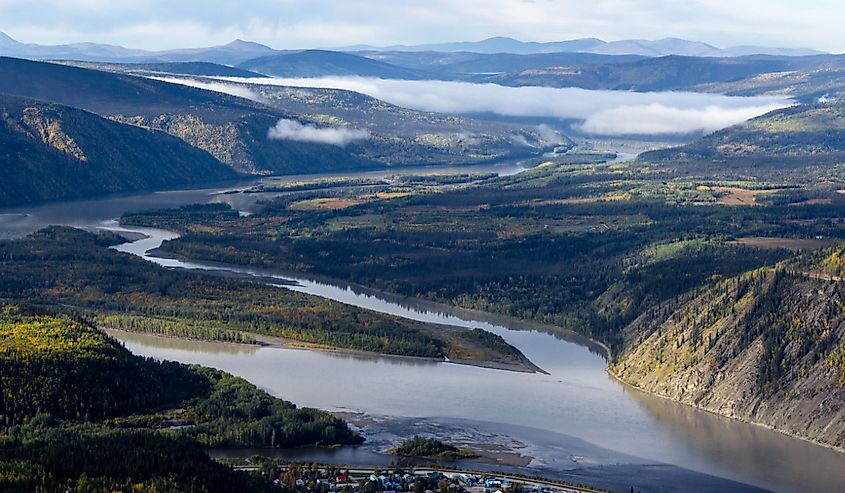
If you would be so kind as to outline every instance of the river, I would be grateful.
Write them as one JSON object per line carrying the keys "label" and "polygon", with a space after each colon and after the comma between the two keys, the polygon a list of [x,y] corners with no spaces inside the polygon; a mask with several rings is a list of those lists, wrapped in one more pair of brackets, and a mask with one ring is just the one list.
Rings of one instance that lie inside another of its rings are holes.
{"label": "river", "polygon": [[[578,336],[503,317],[489,316],[414,299],[405,299],[334,281],[281,272],[151,257],[146,253],[177,234],[148,228],[122,228],[142,233],[148,238],[115,247],[171,268],[228,270],[256,276],[283,289],[291,289],[410,319],[468,327],[480,327],[502,335],[549,375],[518,373],[413,359],[191,342],[136,334],[114,333],[135,354],[210,366],[234,373],[277,395],[301,405],[350,413],[353,421],[361,423],[368,443],[361,447],[336,451],[296,451],[297,457],[339,460],[363,465],[387,460],[382,453],[399,438],[426,432],[477,444],[481,443],[530,463],[526,466],[542,474],[590,482],[626,492],[631,485],[643,491],[755,491],[759,488],[787,492],[840,490],[845,481],[845,455],[756,426],[745,424],[636,392],[609,377],[601,350]],[[248,184],[207,189],[138,194],[50,204],[0,211],[0,236],[16,237],[48,224],[64,224],[90,228],[122,229],[113,220],[124,212],[202,202],[226,201],[244,212],[261,194],[222,193]],[[501,166],[475,169],[512,173],[519,168]],[[378,176],[387,172],[349,173],[349,176]]]}

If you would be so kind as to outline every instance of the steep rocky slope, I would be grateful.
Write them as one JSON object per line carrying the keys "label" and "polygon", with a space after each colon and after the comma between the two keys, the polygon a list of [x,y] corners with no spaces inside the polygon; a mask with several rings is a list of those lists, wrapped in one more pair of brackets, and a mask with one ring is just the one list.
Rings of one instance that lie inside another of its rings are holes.
{"label": "steep rocky slope", "polygon": [[840,448],[845,446],[845,289],[840,276],[843,249],[839,249],[823,260],[803,260],[751,272],[719,283],[648,311],[626,328],[627,348],[611,368],[623,380],[646,391],[720,414],[764,425],[797,436]]}

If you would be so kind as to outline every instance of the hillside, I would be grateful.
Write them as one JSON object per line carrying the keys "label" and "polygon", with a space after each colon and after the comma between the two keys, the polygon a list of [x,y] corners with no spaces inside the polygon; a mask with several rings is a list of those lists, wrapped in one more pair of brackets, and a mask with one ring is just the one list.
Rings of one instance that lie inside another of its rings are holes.
{"label": "hillside", "polygon": [[0,200],[0,205],[7,206],[43,200],[81,197],[105,193],[161,188],[235,178],[237,174],[207,153],[164,133],[118,123],[84,111],[64,106],[0,94]]}
{"label": "hillside", "polygon": [[819,159],[825,156],[839,156],[845,154],[845,102],[835,101],[812,105],[799,105],[773,112],[732,127],[714,133],[683,147],[643,153],[641,160],[658,160],[729,159],[763,157],[801,157]]}
{"label": "hillside", "polygon": [[548,65],[529,69],[477,77],[478,81],[491,82],[512,86],[523,86],[536,85],[556,87],[579,87],[589,89],[648,91],[689,90],[700,84],[711,83],[723,83],[742,80],[765,73],[777,72],[790,69],[797,63],[794,59],[785,57],[757,58],[704,58],[674,55],[621,62],[607,61]]}
{"label": "hillside", "polygon": [[824,273],[824,265],[832,258],[841,259],[842,249],[824,261],[757,270],[725,281],[647,311],[625,329],[627,345],[613,368],[621,379],[643,390],[724,415],[765,425],[781,431],[840,448],[845,447],[845,312],[845,285]]}
{"label": "hillside", "polygon": [[788,95],[803,103],[812,103],[822,99],[836,99],[845,92],[845,58],[840,55],[806,54],[802,57],[783,54],[759,55],[749,47],[744,56],[697,56],[685,55],[647,56],[627,54],[603,54],[592,52],[533,53],[529,54],[416,51],[365,51],[358,53],[373,59],[436,75],[440,79],[495,83],[510,86],[578,87],[588,89],[651,91],[678,90],[745,96],[764,95]]}
{"label": "hillside", "polygon": [[295,119],[296,115],[291,115],[248,100],[224,94],[144,78],[67,66],[0,57],[0,92],[19,96],[51,101],[85,110],[126,123],[167,132],[208,153],[239,172],[260,174],[310,172],[373,166],[371,162],[337,146],[288,140],[276,140],[268,138],[268,130],[282,118]]}
{"label": "hillside", "polygon": [[574,145],[565,135],[553,133],[554,139],[537,127],[477,119],[448,114],[410,110],[352,91],[332,89],[289,87],[275,85],[233,84],[233,87],[254,91],[265,104],[283,111],[300,115],[303,120],[310,120],[315,125],[351,126],[368,130],[371,134],[369,140],[352,143],[349,147],[369,159],[386,165],[439,164],[446,162],[455,164],[480,162],[537,155],[544,149]]}
{"label": "hillside", "polygon": [[176,74],[218,77],[263,77],[263,75],[229,66],[207,62],[180,62],[116,63],[93,62],[70,60],[61,60],[54,63],[96,70],[146,76],[160,76],[164,74]]}
{"label": "hillside", "polygon": [[280,77],[302,77],[347,76],[372,77],[388,79],[396,79],[417,80],[434,78],[431,74],[394,65],[380,61],[352,54],[325,50],[305,50],[298,52],[284,53],[271,55],[250,60],[239,64],[238,68]]}
{"label": "hillside", "polygon": [[13,305],[0,306],[0,445],[0,488],[4,491],[31,491],[40,487],[52,491],[93,491],[92,487],[119,486],[131,481],[170,491],[259,491],[265,489],[254,479],[218,465],[202,452],[202,446],[231,447],[292,447],[311,444],[333,445],[359,443],[361,438],[349,430],[346,423],[318,410],[296,408],[293,404],[272,397],[243,380],[216,370],[139,358],[83,320],[59,313],[49,313]]}
{"label": "hillside", "polygon": [[[320,128],[348,128],[368,131],[368,138],[349,142],[343,150],[362,161],[386,166],[444,164],[468,164],[536,155],[543,151],[571,143],[563,134],[549,142],[548,132],[541,132],[537,127],[476,119],[447,114],[410,110],[352,91],[333,89],[307,88],[230,81],[222,82],[214,77],[215,72],[225,73],[230,70],[248,74],[245,78],[253,78],[254,73],[211,64],[178,63],[168,64],[107,64],[82,62],[61,62],[65,64],[124,74],[165,77],[168,82],[244,95],[260,102],[265,109],[287,115],[294,115],[298,121]],[[128,122],[187,131],[193,126],[195,131],[203,131],[201,121],[184,119],[179,127],[169,124],[170,120],[116,117]],[[205,142],[209,151],[224,151]],[[225,161],[230,155],[222,152],[216,155]]]}
{"label": "hillside", "polygon": [[[208,78],[180,76],[178,84],[130,75],[127,71],[148,75],[156,65],[84,64],[102,71],[66,65],[0,58],[0,92],[53,101],[87,110],[120,122],[163,131],[207,152],[241,174],[294,174],[381,167],[397,165],[454,164],[474,163],[535,155],[562,142],[544,142],[536,128],[407,110],[347,91],[313,90],[225,83]],[[362,138],[339,145],[292,136],[287,138],[270,138],[269,131],[282,119],[331,131],[349,129]],[[218,66],[199,64],[164,64],[158,68],[191,72],[221,71]],[[224,92],[240,95],[250,99],[229,95]]]}
{"label": "hillside", "polygon": [[638,157],[639,161],[691,176],[705,176],[713,180],[739,181],[740,188],[769,189],[770,199],[788,203],[812,204],[814,200],[828,203],[837,202],[845,169],[840,165],[845,159],[845,105],[841,101],[820,104],[800,105],[775,111],[744,123],[713,133],[685,146],[643,153]]}

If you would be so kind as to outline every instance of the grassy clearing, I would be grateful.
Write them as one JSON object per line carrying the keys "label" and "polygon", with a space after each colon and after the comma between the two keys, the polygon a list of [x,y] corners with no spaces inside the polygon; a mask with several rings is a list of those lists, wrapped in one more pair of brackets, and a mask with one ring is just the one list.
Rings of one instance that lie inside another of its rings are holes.
{"label": "grassy clearing", "polygon": [[759,248],[772,249],[785,249],[793,251],[820,249],[833,246],[837,241],[833,239],[812,239],[790,238],[766,237],[745,237],[737,240],[733,243]]}

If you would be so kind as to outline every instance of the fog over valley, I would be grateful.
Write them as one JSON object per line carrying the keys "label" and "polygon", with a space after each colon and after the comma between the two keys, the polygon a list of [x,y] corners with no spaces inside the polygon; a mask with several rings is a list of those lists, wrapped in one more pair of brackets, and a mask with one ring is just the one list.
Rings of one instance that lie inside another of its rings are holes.
{"label": "fog over valley", "polygon": [[458,114],[492,114],[509,117],[557,118],[563,120],[578,120],[573,129],[584,133],[604,136],[625,135],[668,135],[712,132],[793,104],[789,97],[777,96],[734,97],[715,94],[684,92],[648,92],[589,90],[577,88],[519,87],[446,81],[416,81],[353,77],[292,78],[217,78],[239,84],[228,84],[173,77],[166,77],[161,80],[213,90],[260,101],[260,97],[242,84],[254,84],[350,90],[368,95],[396,105],[417,110]]}

